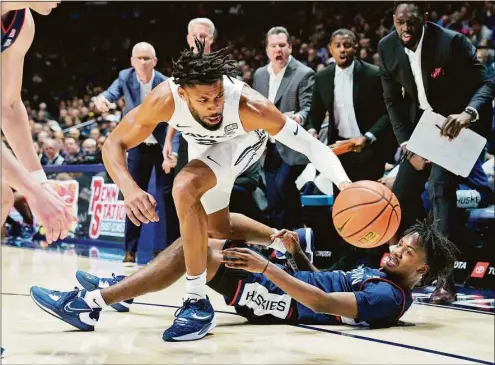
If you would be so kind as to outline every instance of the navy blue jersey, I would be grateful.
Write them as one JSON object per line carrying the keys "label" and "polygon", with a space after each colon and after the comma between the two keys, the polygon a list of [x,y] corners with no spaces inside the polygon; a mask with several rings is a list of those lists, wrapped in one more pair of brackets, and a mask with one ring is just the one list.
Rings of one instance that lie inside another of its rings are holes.
{"label": "navy blue jersey", "polygon": [[358,319],[341,318],[329,315],[316,313],[298,302],[297,304],[299,322],[309,322],[323,324],[329,324],[341,322],[353,325],[357,324],[379,326],[386,326],[395,323],[413,303],[411,289],[399,285],[386,278],[387,274],[380,270],[365,267],[347,272],[338,271],[309,272],[305,271],[292,274],[297,278],[319,288],[328,293],[335,292],[354,292],[357,301]]}
{"label": "navy blue jersey", "polygon": [[26,14],[26,9],[22,9],[20,10],[10,11],[2,16],[1,23],[1,51],[2,53],[10,47],[15,41],[19,35],[24,23],[25,18]]}
{"label": "navy blue jersey", "polygon": [[[290,274],[300,280],[317,287],[327,293],[338,292],[353,292],[356,298],[358,310],[358,316],[357,320],[325,314],[316,313],[293,299],[279,288],[264,275],[257,273],[250,273],[236,279],[237,285],[234,295],[225,296],[227,304],[235,306],[237,311],[251,320],[262,317],[266,318],[271,317],[281,320],[294,321],[294,314],[297,313],[297,323],[325,324],[339,324],[344,323],[354,325],[388,326],[396,323],[412,304],[412,297],[411,290],[392,282],[383,271],[369,268],[362,268],[347,272],[339,271],[331,271],[315,272],[303,271]],[[231,276],[223,274],[224,278]]]}

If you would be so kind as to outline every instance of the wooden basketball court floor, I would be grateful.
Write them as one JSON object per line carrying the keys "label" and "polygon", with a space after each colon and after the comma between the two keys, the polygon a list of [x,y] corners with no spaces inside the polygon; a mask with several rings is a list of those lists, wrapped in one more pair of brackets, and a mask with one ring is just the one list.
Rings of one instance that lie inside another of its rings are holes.
{"label": "wooden basketball court floor", "polygon": [[375,330],[346,326],[274,326],[248,325],[243,318],[234,314],[219,295],[211,291],[209,295],[217,312],[217,325],[212,334],[200,341],[176,343],[162,342],[162,332],[172,323],[176,309],[180,303],[185,283],[181,280],[166,290],[138,298],[129,313],[118,313],[110,308],[104,310],[94,332],[80,332],[46,313],[36,306],[28,294],[32,284],[60,290],[71,290],[76,284],[75,273],[79,268],[101,276],[108,276],[112,273],[125,274],[120,262],[76,256],[70,256],[55,252],[2,246],[2,329],[1,346],[6,349],[1,363],[8,364],[162,364],[166,363],[197,364],[366,364],[492,364],[494,360],[494,314],[425,305],[415,303],[403,318],[405,325],[392,328]]}

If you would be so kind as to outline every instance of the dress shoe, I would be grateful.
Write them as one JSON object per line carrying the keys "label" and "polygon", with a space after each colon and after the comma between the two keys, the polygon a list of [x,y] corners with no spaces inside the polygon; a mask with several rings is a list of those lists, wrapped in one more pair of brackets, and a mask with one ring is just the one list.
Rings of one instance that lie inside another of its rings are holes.
{"label": "dress shoe", "polygon": [[133,252],[126,252],[126,254],[123,261],[123,265],[126,266],[132,266],[136,265],[136,254]]}

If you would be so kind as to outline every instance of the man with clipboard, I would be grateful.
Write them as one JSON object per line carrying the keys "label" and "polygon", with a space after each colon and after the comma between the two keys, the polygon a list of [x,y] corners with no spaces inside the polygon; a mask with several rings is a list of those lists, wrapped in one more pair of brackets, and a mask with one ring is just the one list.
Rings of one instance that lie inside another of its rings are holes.
{"label": "man with clipboard", "polygon": [[[402,230],[425,214],[420,197],[426,181],[429,180],[429,194],[433,203],[433,212],[441,232],[451,240],[454,236],[456,209],[456,189],[459,177],[436,164],[430,164],[421,157],[407,151],[407,144],[419,119],[425,110],[430,110],[447,117],[438,133],[452,139],[456,138],[462,128],[470,128],[479,134],[486,136],[490,130],[491,105],[493,98],[493,82],[487,75],[485,67],[477,60],[476,50],[463,35],[445,29],[425,20],[427,13],[423,13],[419,4],[404,1],[395,3],[393,20],[396,31],[383,38],[379,43],[380,65],[385,101],[396,137],[406,157],[402,162],[393,189],[402,207]],[[437,287],[430,300],[434,302],[452,302],[455,298],[455,287],[452,275],[448,280],[438,280]],[[476,163],[475,168],[481,167]]]}

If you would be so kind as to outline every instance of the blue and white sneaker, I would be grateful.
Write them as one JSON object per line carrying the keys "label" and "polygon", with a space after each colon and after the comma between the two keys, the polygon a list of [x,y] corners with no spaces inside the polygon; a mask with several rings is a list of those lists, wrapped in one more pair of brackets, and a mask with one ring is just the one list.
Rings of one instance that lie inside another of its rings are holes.
{"label": "blue and white sneaker", "polygon": [[[299,228],[294,232],[297,232],[302,250],[306,253],[306,255],[311,263],[313,263],[315,244],[314,234],[312,228]],[[276,259],[283,260],[287,259],[286,255],[276,250]]]}
{"label": "blue and white sneaker", "polygon": [[175,314],[176,318],[172,326],[165,331],[162,336],[163,340],[169,342],[198,340],[204,337],[216,326],[214,309],[211,305],[208,297],[205,299],[196,300],[190,299],[185,300],[182,307],[177,310]]}
{"label": "blue and white sneaker", "polygon": [[81,330],[86,331],[93,331],[95,325],[98,321],[101,309],[92,309],[84,300],[82,296],[85,294],[85,290],[82,291],[78,289],[70,292],[63,292],[51,290],[35,286],[30,289],[30,294],[35,303],[42,309],[48,313]]}
{"label": "blue and white sneaker", "polygon": [[[83,271],[78,270],[76,273],[76,280],[80,283],[82,287],[89,291],[107,288],[108,287],[114,285],[124,279],[127,276],[117,276],[112,273],[112,278],[100,278],[96,276]],[[130,306],[133,303],[134,299],[131,299],[118,303],[113,304],[110,306],[119,312],[129,312]]]}

